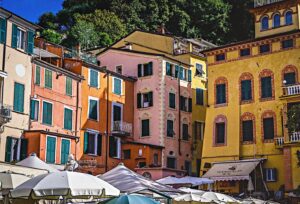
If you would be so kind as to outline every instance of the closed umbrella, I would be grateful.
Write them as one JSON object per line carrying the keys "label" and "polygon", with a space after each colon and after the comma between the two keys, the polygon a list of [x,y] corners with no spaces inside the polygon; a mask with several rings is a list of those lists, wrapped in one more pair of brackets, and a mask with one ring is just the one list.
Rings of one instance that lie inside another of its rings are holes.
{"label": "closed umbrella", "polygon": [[139,195],[122,195],[122,196],[115,198],[112,199],[104,202],[106,204],[159,204],[159,202],[158,202],[153,199],[149,198],[145,196]]}
{"label": "closed umbrella", "polygon": [[88,174],[79,173],[75,172],[64,171],[60,172],[55,172],[47,174],[40,175],[29,180],[25,182],[10,192],[10,196],[13,198],[27,198],[31,197],[34,199],[45,199],[54,200],[58,199],[62,197],[66,199],[77,198],[89,198],[92,196],[96,197],[105,196],[119,196],[120,191],[108,183],[98,178]]}

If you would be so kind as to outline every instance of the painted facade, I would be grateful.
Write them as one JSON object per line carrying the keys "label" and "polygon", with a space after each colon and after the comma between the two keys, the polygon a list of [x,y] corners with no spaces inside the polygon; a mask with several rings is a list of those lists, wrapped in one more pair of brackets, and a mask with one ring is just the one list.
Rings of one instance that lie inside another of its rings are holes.
{"label": "painted facade", "polygon": [[[299,7],[299,1],[283,1],[276,3],[262,6],[252,10],[256,19],[260,19],[264,16],[280,13],[280,27],[271,26],[274,20],[268,20],[271,27],[265,31],[261,31],[262,21],[256,23],[256,39],[217,48],[206,51],[209,77],[208,90],[211,90],[208,99],[208,105],[202,158],[201,173],[205,174],[214,162],[222,162],[254,158],[259,159],[264,159],[262,166],[262,171],[258,169],[251,174],[253,181],[255,181],[255,190],[267,191],[262,181],[264,180],[269,191],[275,192],[284,184],[286,192],[295,189],[299,186],[299,157],[296,152],[300,150],[298,133],[289,134],[286,129],[287,119],[287,110],[291,103],[299,103],[299,92],[290,92],[293,88],[298,90],[298,76],[299,62],[298,56],[300,45],[299,22],[299,16],[295,9]],[[247,191],[247,181],[240,181],[228,179],[232,181],[217,181],[216,190],[234,193]],[[288,10],[293,12],[292,24],[285,25],[284,17]]]}

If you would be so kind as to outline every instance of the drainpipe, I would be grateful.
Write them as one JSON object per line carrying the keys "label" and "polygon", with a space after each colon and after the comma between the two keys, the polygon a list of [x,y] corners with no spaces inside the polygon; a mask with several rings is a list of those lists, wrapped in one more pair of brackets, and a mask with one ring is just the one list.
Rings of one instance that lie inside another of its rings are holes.
{"label": "drainpipe", "polygon": [[105,172],[109,171],[108,170],[108,158],[109,150],[108,152],[109,142],[109,135],[108,131],[109,127],[109,74],[106,70],[107,83],[106,94],[106,110],[107,108],[106,113],[106,146],[105,151],[106,149],[105,160]]}
{"label": "drainpipe", "polygon": [[[75,120],[75,137],[77,137],[78,121],[78,110],[79,106],[78,108],[79,104],[79,81],[77,81],[76,86],[76,105]],[[79,141],[79,140],[76,139],[75,144],[76,142],[75,149],[75,160],[77,160],[77,145]]]}
{"label": "drainpipe", "polygon": [[179,67],[178,74],[178,90],[179,106],[178,108],[179,118],[178,122],[179,126],[178,141],[178,150],[179,156],[183,155],[181,153],[181,99],[180,101],[181,97],[180,82],[180,69]]}

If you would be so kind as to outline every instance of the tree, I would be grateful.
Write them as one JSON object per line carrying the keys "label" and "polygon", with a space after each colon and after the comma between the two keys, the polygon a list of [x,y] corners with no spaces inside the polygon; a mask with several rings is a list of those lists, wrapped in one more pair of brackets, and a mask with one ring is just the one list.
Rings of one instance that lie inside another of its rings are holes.
{"label": "tree", "polygon": [[288,121],[287,122],[287,126],[289,134],[291,134],[295,132],[300,132],[300,104],[297,104],[293,105],[288,109],[287,114]]}
{"label": "tree", "polygon": [[54,30],[50,29],[44,29],[41,34],[42,37],[48,41],[56,44],[60,44],[61,43],[63,39],[63,35],[59,33]]}
{"label": "tree", "polygon": [[51,12],[46,12],[48,13],[44,13],[41,17],[40,15],[38,24],[39,25],[45,29],[57,30],[58,28],[57,19],[56,21],[56,16]]}

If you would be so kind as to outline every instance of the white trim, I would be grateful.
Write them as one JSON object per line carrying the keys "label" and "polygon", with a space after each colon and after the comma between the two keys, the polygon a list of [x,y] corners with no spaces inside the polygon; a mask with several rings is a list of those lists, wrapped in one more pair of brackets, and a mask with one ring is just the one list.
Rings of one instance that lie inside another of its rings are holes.
{"label": "white trim", "polygon": [[55,165],[57,161],[56,160],[57,144],[58,146],[57,141],[57,137],[55,136],[50,135],[46,135],[46,144],[45,159],[46,164],[47,162],[47,141],[48,137],[56,138],[55,139],[55,150],[54,154],[55,152],[55,158],[54,156],[55,160],[54,163]]}
{"label": "white trim", "polygon": [[[88,75],[88,84],[90,87],[97,88],[99,89],[100,87],[100,82],[99,78],[100,72],[94,69],[89,68]],[[91,70],[95,71],[96,73],[97,71],[97,82],[98,86],[96,87],[91,86],[90,80],[91,78]]]}
{"label": "white trim", "polygon": [[[73,131],[73,109],[65,105],[64,104],[63,118],[63,129],[70,131]],[[67,129],[65,129],[65,109],[71,110],[72,112],[72,116],[71,121],[72,119],[72,125],[71,130]]]}
{"label": "white trim", "polygon": [[[112,77],[112,92],[115,94],[120,96],[123,95],[123,80],[120,78],[116,77]],[[115,81],[113,80],[118,79],[121,81],[121,91],[120,95],[114,92],[114,87],[115,89],[114,85]]]}
{"label": "white trim", "polygon": [[96,121],[99,121],[99,117],[100,119],[99,114],[99,108],[100,102],[99,98],[94,97],[90,96],[88,96],[88,103],[87,118],[93,120],[95,120],[90,118],[89,117],[90,104],[90,100],[94,100],[97,101],[97,117]]}
{"label": "white trim", "polygon": [[122,127],[123,117],[123,104],[118,103],[116,102],[112,102],[112,106],[111,117],[111,131],[113,131],[113,127],[114,123],[113,119],[114,113],[114,108],[112,107],[117,106],[121,108],[121,121],[120,119],[121,124],[120,124]]}
{"label": "white trim", "polygon": [[71,146],[72,142],[71,144],[71,139],[66,138],[62,138],[61,140],[60,147],[60,157],[59,162],[60,160],[59,164],[63,164],[61,163],[62,155],[62,141],[65,140],[70,142],[69,145],[70,143],[69,150],[69,156],[71,153]]}
{"label": "white trim", "polygon": [[94,136],[94,153],[87,153],[87,155],[98,156],[100,156],[96,153],[98,153],[98,138],[100,135],[98,131],[88,129],[84,132],[88,132],[89,134],[93,134]]}
{"label": "white trim", "polygon": [[[54,125],[53,124],[53,118],[54,120],[53,113],[54,106],[53,102],[48,101],[46,100],[42,100],[42,110],[41,111],[42,115],[42,119],[41,117],[42,121],[41,119],[42,124],[50,126]],[[52,104],[52,119],[51,117],[52,120],[50,125],[48,124],[43,123],[43,117],[44,109],[44,102]]]}

